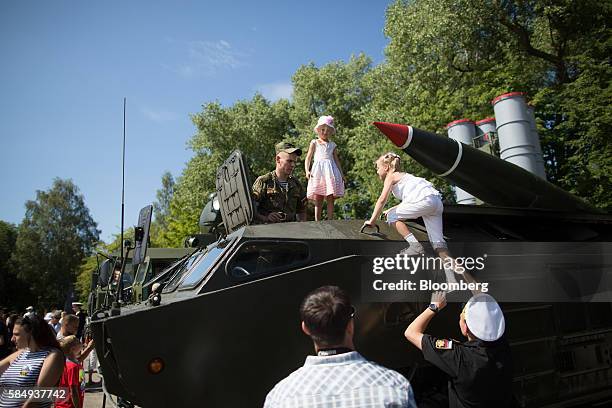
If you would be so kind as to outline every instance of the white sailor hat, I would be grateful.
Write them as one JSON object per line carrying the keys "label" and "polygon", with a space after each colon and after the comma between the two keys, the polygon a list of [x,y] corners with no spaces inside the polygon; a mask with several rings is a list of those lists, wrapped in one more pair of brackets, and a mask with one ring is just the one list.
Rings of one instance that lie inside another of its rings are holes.
{"label": "white sailor hat", "polygon": [[80,302],[72,302],[72,306],[76,306],[81,307],[83,304]]}
{"label": "white sailor hat", "polygon": [[491,295],[480,293],[470,298],[464,309],[464,316],[467,326],[472,334],[482,341],[493,341],[497,340],[504,334],[505,328],[505,321],[503,313],[499,305]]}
{"label": "white sailor hat", "polygon": [[51,320],[53,316],[52,312],[49,312],[44,316],[44,320],[48,322],[49,321]]}

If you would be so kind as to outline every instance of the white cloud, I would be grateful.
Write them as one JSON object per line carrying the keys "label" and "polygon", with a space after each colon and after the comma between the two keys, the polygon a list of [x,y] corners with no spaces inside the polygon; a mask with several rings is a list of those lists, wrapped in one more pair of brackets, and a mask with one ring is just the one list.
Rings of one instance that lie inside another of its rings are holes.
{"label": "white cloud", "polygon": [[182,76],[188,78],[199,75],[210,76],[214,75],[218,71],[224,69],[234,69],[248,65],[246,61],[249,55],[247,53],[234,49],[228,41],[220,40],[215,42],[209,41],[194,41],[189,43],[189,61],[175,69]]}
{"label": "white cloud", "polygon": [[176,120],[179,116],[174,112],[162,110],[154,110],[147,107],[141,107],[141,111],[146,117],[155,122],[164,122]]}
{"label": "white cloud", "polygon": [[260,92],[266,99],[273,101],[283,98],[286,99],[290,99],[292,95],[293,89],[291,82],[276,82],[272,83],[262,84],[256,87],[256,90]]}

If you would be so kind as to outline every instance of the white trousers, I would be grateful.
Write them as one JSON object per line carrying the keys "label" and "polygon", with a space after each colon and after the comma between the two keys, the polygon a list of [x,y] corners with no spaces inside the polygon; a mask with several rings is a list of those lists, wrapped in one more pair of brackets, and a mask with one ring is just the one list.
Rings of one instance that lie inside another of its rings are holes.
{"label": "white trousers", "polygon": [[391,209],[387,214],[387,222],[391,224],[395,222],[422,217],[428,234],[429,239],[434,249],[443,248],[448,248],[443,236],[443,224],[442,219],[443,209],[443,205],[440,197],[436,195],[431,195],[415,203],[402,202],[397,206]]}

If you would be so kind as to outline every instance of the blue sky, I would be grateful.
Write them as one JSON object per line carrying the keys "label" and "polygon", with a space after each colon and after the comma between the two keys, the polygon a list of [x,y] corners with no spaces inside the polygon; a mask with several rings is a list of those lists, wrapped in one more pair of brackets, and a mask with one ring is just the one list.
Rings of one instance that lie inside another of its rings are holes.
{"label": "blue sky", "polygon": [[136,224],[138,209],[153,202],[164,170],[178,177],[191,155],[185,144],[196,131],[188,114],[197,113],[206,102],[218,101],[227,106],[241,99],[250,99],[257,90],[270,99],[291,96],[291,75],[299,66],[312,62],[319,66],[364,52],[377,63],[382,61],[386,41],[383,31],[387,1],[106,1],[102,2],[5,0],[0,2],[0,162],[1,185],[0,219],[17,224],[23,219],[25,200],[34,199],[36,191],[49,189],[55,177],[71,179],[78,185],[105,241],[120,231],[122,114],[123,98],[127,97],[126,188],[125,204],[126,226]]}

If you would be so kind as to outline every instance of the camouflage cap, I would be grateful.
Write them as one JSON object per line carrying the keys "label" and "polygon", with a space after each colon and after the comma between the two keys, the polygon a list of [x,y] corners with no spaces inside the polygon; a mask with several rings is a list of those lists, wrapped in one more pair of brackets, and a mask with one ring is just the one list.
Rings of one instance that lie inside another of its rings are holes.
{"label": "camouflage cap", "polygon": [[299,156],[300,156],[302,152],[300,148],[296,148],[295,145],[287,141],[283,141],[275,145],[275,149],[276,153],[285,152],[291,154],[295,153]]}

